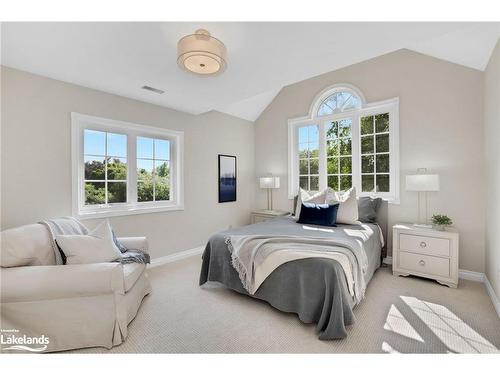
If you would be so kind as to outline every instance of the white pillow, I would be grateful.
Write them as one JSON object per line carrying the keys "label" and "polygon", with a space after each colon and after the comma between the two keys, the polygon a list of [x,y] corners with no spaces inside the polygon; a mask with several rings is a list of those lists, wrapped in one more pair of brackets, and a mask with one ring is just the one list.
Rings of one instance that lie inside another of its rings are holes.
{"label": "white pillow", "polygon": [[295,217],[298,221],[300,214],[302,203],[309,203],[324,204],[326,201],[327,193],[327,189],[323,191],[317,192],[312,194],[307,191],[300,188],[297,200],[297,203],[295,211]]}
{"label": "white pillow", "polygon": [[67,264],[84,264],[109,262],[121,257],[121,252],[116,246],[113,240],[112,230],[108,220],[105,220],[87,235],[62,235],[56,236],[56,241],[66,256],[66,260]]}
{"label": "white pillow", "polygon": [[356,224],[358,221],[358,202],[356,196],[356,191],[354,186],[352,188],[344,192],[337,192],[330,188],[327,189],[326,196],[326,203],[333,204],[340,203],[337,213],[337,218],[336,222],[342,224]]}

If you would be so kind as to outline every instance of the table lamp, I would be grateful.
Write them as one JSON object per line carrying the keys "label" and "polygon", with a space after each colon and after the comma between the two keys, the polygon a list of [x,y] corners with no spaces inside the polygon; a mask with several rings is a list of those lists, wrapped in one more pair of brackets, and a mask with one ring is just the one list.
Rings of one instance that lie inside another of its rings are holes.
{"label": "table lamp", "polygon": [[267,209],[271,211],[273,210],[273,203],[272,190],[274,189],[278,189],[280,186],[280,178],[278,177],[273,176],[270,176],[266,177],[260,177],[259,182],[260,180],[260,188],[265,189],[267,189]]}
{"label": "table lamp", "polygon": [[[415,224],[416,226],[428,228],[432,228],[432,225],[428,225],[428,192],[439,191],[440,187],[439,179],[439,175],[435,174],[426,174],[427,170],[424,168],[417,170],[418,174],[406,176],[406,191],[414,191],[418,192],[418,217],[419,223]],[[424,193],[425,205],[425,217],[422,223],[421,216],[421,193]]]}

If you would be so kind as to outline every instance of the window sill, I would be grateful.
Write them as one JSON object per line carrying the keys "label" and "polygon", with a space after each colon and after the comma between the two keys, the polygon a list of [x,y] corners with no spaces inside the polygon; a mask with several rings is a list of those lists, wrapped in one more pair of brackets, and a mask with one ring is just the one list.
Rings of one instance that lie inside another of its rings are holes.
{"label": "window sill", "polygon": [[92,210],[81,210],[74,216],[78,218],[83,220],[87,219],[102,218],[120,216],[124,216],[142,214],[162,212],[175,211],[179,211],[184,210],[184,205],[165,205],[167,206],[147,207],[141,207],[137,206],[133,207],[126,207]]}

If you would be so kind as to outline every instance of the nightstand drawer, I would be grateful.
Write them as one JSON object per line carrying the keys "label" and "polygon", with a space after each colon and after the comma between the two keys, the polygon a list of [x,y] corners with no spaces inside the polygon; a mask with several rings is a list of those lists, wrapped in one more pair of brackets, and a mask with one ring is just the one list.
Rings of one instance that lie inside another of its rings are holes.
{"label": "nightstand drawer", "polygon": [[413,235],[401,233],[399,237],[399,247],[401,251],[405,251],[414,252],[414,253],[450,257],[450,240],[445,238],[426,237],[426,236]]}
{"label": "nightstand drawer", "polygon": [[399,266],[404,269],[421,273],[430,274],[438,276],[449,277],[450,275],[450,260],[448,259],[424,255],[410,253],[404,252],[400,252],[399,257]]}

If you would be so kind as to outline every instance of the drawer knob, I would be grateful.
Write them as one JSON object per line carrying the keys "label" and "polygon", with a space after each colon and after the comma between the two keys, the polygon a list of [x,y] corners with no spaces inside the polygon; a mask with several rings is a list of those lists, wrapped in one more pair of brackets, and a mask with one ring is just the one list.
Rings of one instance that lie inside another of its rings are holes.
{"label": "drawer knob", "polygon": [[419,265],[424,266],[425,266],[425,261],[424,260],[420,260],[419,263]]}
{"label": "drawer knob", "polygon": [[420,247],[424,248],[428,245],[423,241],[421,242],[420,243]]}

